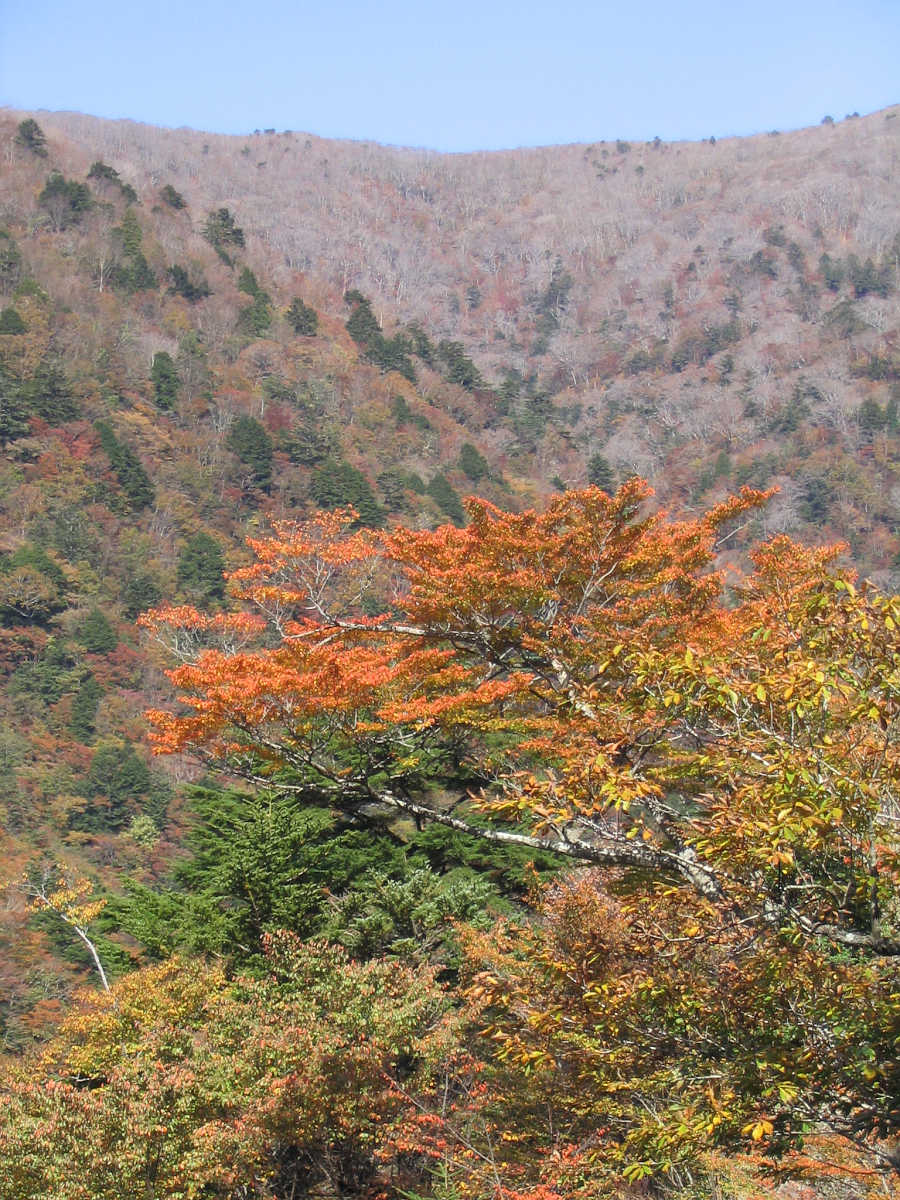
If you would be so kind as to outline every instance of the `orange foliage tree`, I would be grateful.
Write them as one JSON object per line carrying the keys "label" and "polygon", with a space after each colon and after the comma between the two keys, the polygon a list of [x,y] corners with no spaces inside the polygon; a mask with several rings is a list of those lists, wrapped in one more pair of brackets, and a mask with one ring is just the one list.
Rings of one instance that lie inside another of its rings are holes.
{"label": "orange foliage tree", "polygon": [[[816,1115],[858,1140],[888,1134],[898,1126],[897,1001],[898,751],[900,600],[879,595],[838,565],[838,549],[808,550],[781,537],[756,549],[746,574],[715,564],[733,531],[768,497],[748,490],[693,521],[647,512],[649,487],[633,479],[611,497],[595,488],[556,497],[543,513],[510,514],[470,499],[466,528],[352,532],[352,512],[324,514],[250,543],[257,561],[229,577],[241,611],[211,617],[186,608],[155,611],[142,619],[181,659],[172,672],[182,710],[149,714],[159,752],[189,752],[247,778],[320,796],[349,813],[380,805],[502,842],[555,851],[575,861],[616,870],[612,890],[632,895],[610,926],[613,943],[598,959],[627,962],[629,1021],[655,978],[668,999],[656,1057],[612,1068],[616,1021],[598,1039],[592,1079],[604,1060],[622,1085],[645,1069],[658,1080],[644,1113],[694,1146],[741,1138],[784,1150]],[[723,1024],[680,1086],[675,1107],[661,1103],[684,1049],[705,1036],[685,978],[721,979],[735,963],[742,987],[706,990],[722,1003],[749,1006],[781,1024],[770,1061],[758,1039],[744,1043],[742,1078],[726,1067],[738,1029]],[[615,1128],[615,1145],[635,1150],[619,1167],[652,1174],[672,1163],[668,1137],[651,1139],[635,1103]],[[535,950],[517,978],[486,963],[481,990],[488,1012],[538,969],[543,951]],[[805,989],[821,988],[834,1003],[791,1020],[791,1004]],[[589,990],[602,997],[610,981],[598,967],[574,1008],[591,1027]],[[521,1039],[504,1012],[497,1041],[509,1061]],[[842,994],[852,1011],[853,1048],[839,1032]],[[569,1018],[550,988],[545,1005],[563,1026]],[[671,959],[678,954],[695,967],[673,982]],[[527,1005],[512,1010],[534,1032]],[[823,1054],[817,1036],[847,1053]]]}

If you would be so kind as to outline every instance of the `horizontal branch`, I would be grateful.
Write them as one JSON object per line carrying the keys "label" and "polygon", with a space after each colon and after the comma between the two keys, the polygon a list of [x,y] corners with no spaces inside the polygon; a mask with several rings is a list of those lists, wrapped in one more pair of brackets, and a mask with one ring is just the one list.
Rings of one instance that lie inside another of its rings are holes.
{"label": "horizontal branch", "polygon": [[775,904],[770,902],[764,907],[763,918],[769,925],[779,925],[787,921],[793,922],[808,936],[820,938],[850,949],[864,950],[882,957],[900,957],[900,940],[883,936],[879,933],[867,932],[859,930],[843,929],[825,922],[815,921],[789,906]]}
{"label": "horizontal branch", "polygon": [[638,868],[663,873],[675,872],[681,875],[704,896],[711,899],[720,898],[722,890],[712,870],[702,865],[693,850],[687,848],[677,854],[619,837],[610,837],[609,844],[601,845],[578,838],[563,837],[542,837],[485,826],[476,825],[389,791],[375,793],[373,799],[426,821],[431,821],[469,835],[499,844],[522,846],[536,851],[556,854],[582,861],[609,867],[618,866]]}

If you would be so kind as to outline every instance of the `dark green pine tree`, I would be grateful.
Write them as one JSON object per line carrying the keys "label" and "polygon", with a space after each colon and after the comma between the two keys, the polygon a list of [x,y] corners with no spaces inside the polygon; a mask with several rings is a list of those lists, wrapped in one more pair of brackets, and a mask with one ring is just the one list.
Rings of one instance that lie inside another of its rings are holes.
{"label": "dark green pine tree", "polygon": [[892,386],[890,395],[884,409],[885,421],[885,426],[888,433],[894,436],[900,431],[900,382],[895,382]]}
{"label": "dark green pine tree", "polygon": [[236,225],[234,217],[228,208],[223,207],[209,212],[202,232],[204,237],[214,248],[226,265],[233,265],[227,250],[232,247],[243,248],[245,244],[244,234],[242,229]]}
{"label": "dark green pine tree", "polygon": [[78,630],[78,638],[89,653],[107,654],[113,651],[118,644],[118,638],[112,626],[106,616],[100,609],[95,607],[89,611],[81,623]]}
{"label": "dark green pine tree", "polygon": [[461,448],[459,458],[459,468],[472,482],[476,484],[489,474],[490,470],[488,462],[471,443],[465,442]]}
{"label": "dark green pine tree", "polygon": [[372,310],[370,301],[357,291],[353,290],[346,293],[344,298],[346,303],[352,305],[352,312],[345,325],[348,332],[355,342],[363,347],[367,346],[381,334],[381,327]]}
{"label": "dark green pine tree", "polygon": [[100,700],[103,695],[103,689],[94,676],[89,673],[82,681],[72,701],[70,713],[69,730],[78,741],[85,743],[92,741],[96,731],[96,719]]}
{"label": "dark green pine tree", "polygon": [[187,203],[182,195],[170,184],[166,184],[160,191],[160,197],[168,206],[177,211],[187,208]]}
{"label": "dark green pine tree", "polygon": [[149,769],[130,743],[115,740],[101,744],[94,753],[81,793],[88,802],[80,812],[73,814],[70,820],[71,827],[86,832],[117,832],[123,828],[139,808],[144,807],[152,787],[153,780]]}
{"label": "dark green pine tree", "polygon": [[188,856],[177,863],[168,886],[159,891],[131,883],[125,899],[111,902],[119,926],[141,941],[153,957],[166,957],[177,951],[211,954],[242,964],[260,964],[260,936],[274,929],[288,929],[306,938],[324,936],[347,947],[356,958],[390,954],[405,957],[425,957],[452,970],[459,958],[453,922],[461,920],[489,923],[503,896],[523,896],[536,870],[545,876],[561,866],[555,859],[511,847],[493,847],[476,838],[434,826],[412,833],[404,844],[375,814],[350,818],[333,812],[310,796],[303,798],[294,793],[248,794],[197,787],[189,792]]}
{"label": "dark green pine tree", "polygon": [[595,453],[589,460],[587,470],[588,480],[591,485],[598,487],[609,494],[613,493],[615,489],[615,474],[607,459],[600,453]]}
{"label": "dark green pine tree", "polygon": [[225,563],[223,551],[218,541],[206,532],[200,531],[188,539],[179,556],[177,567],[177,587],[192,600],[200,603],[219,602],[224,599],[225,591],[224,573]]}
{"label": "dark green pine tree", "polygon": [[251,304],[246,306],[240,311],[237,325],[238,331],[246,336],[256,338],[264,336],[271,327],[272,319],[272,311],[268,295],[260,290],[255,296]]}
{"label": "dark green pine tree", "polygon": [[238,279],[237,286],[239,290],[254,297],[260,293],[260,288],[254,272],[245,266],[242,270]]}
{"label": "dark green pine tree", "polygon": [[371,309],[371,303],[359,291],[351,290],[344,295],[345,302],[353,306],[353,312],[344,326],[363,351],[366,358],[384,371],[396,371],[413,383],[416,379],[415,369],[410,356],[412,342],[401,334],[386,339],[377,320]]}
{"label": "dark green pine tree", "polygon": [[9,335],[20,335],[27,332],[27,327],[23,319],[17,310],[11,306],[0,310],[0,334]]}
{"label": "dark green pine tree", "polygon": [[441,511],[456,525],[461,526],[465,524],[465,513],[459,495],[443,473],[437,473],[427,485],[427,492],[436,502]]}
{"label": "dark green pine tree", "polygon": [[318,316],[314,308],[308,305],[299,297],[295,297],[285,313],[285,318],[297,336],[312,337],[316,336],[318,328]]}
{"label": "dark green pine tree", "polygon": [[135,452],[126,444],[117,439],[109,423],[105,421],[96,421],[94,427],[99,436],[101,444],[122,489],[128,499],[130,507],[134,512],[153,504],[155,499],[155,490],[151,481]]}
{"label": "dark green pine tree", "polygon": [[45,186],[38,198],[38,203],[49,215],[54,228],[58,231],[79,223],[86,212],[91,208],[93,201],[90,190],[87,185],[73,180],[68,180],[59,172],[55,171],[48,178]]}
{"label": "dark green pine tree", "polygon": [[142,941],[152,954],[165,956],[178,949],[232,957],[243,962],[260,958],[260,938],[265,932],[284,928],[309,937],[321,931],[329,894],[376,865],[387,865],[391,857],[400,858],[400,851],[385,844],[381,853],[376,839],[361,831],[338,831],[334,815],[324,808],[308,806],[292,794],[243,794],[196,788],[190,792],[191,825],[186,840],[190,856],[176,867],[172,887],[160,893],[134,885],[119,914],[123,927]]}
{"label": "dark green pine tree", "polygon": [[171,282],[169,291],[174,294],[180,295],[190,303],[196,303],[211,295],[211,290],[205,277],[197,268],[189,271],[180,265],[175,264],[168,269],[167,273]]}
{"label": "dark green pine tree", "polygon": [[25,435],[29,431],[28,416],[28,407],[23,397],[20,382],[0,364],[0,447],[4,447],[13,441]]}
{"label": "dark green pine tree", "polygon": [[439,343],[437,350],[439,357],[444,361],[446,368],[445,376],[449,382],[456,384],[467,390],[474,390],[484,386],[484,382],[475,364],[465,353],[461,343],[445,340]]}
{"label": "dark green pine tree", "polygon": [[80,406],[72,394],[72,390],[62,369],[54,361],[44,360],[37,368],[31,378],[23,383],[21,389],[21,397],[29,411],[45,420],[52,425],[58,425],[77,419],[81,414]]}
{"label": "dark green pine tree", "polygon": [[15,143],[39,157],[47,158],[46,138],[41,128],[33,118],[25,118],[18,126]]}
{"label": "dark green pine tree", "polygon": [[175,363],[168,351],[161,351],[154,354],[150,376],[154,389],[154,399],[157,406],[164,411],[170,411],[175,408],[178,396],[179,379]]}
{"label": "dark green pine tree", "polygon": [[162,598],[162,591],[154,577],[147,572],[140,572],[131,576],[125,583],[122,589],[121,596],[124,616],[131,620],[135,619],[139,614],[159,604]]}
{"label": "dark green pine tree", "polygon": [[21,280],[23,265],[21,252],[15,240],[7,231],[0,229],[0,291],[13,292]]}
{"label": "dark green pine tree", "polygon": [[264,491],[269,489],[272,479],[273,446],[271,438],[259,421],[249,415],[241,415],[233,422],[226,439],[226,447],[233,452],[250,471],[253,483]]}
{"label": "dark green pine tree", "polygon": [[384,524],[385,514],[365,476],[359,470],[343,460],[328,458],[313,474],[310,487],[311,495],[320,508],[335,509],[351,504],[358,512],[358,525],[372,528],[380,528]]}

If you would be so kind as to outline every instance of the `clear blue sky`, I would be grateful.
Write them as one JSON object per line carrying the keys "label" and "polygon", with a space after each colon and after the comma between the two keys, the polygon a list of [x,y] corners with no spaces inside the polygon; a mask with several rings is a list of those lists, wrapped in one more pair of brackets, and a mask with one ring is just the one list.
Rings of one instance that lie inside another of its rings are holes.
{"label": "clear blue sky", "polygon": [[441,5],[428,0],[248,0],[0,0],[0,103],[27,110],[64,109],[232,134],[270,127],[446,150],[482,149],[617,138],[696,138],[795,128],[854,111],[865,113],[900,101],[900,0],[555,0],[463,0]]}

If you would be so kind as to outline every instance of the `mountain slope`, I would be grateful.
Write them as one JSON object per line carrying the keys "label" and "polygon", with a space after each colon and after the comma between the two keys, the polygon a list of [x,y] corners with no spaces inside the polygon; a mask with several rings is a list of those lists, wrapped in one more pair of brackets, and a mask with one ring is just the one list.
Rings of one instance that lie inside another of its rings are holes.
{"label": "mountain slope", "polygon": [[[152,882],[166,871],[184,835],[181,786],[195,771],[184,761],[149,767],[141,711],[169,696],[159,665],[133,629],[136,612],[162,600],[222,604],[221,569],[245,562],[244,538],[277,519],[352,500],[366,523],[459,521],[459,496],[475,490],[507,508],[539,503],[550,491],[590,480],[608,487],[635,471],[648,476],[665,504],[686,510],[746,483],[782,489],[747,538],[783,529],[816,539],[846,538],[858,566],[890,586],[900,557],[900,217],[896,211],[900,109],[795,133],[694,144],[613,143],[454,157],[272,132],[239,139],[62,114],[0,115],[0,511],[0,643],[7,694],[0,732],[0,798],[11,875],[33,858],[64,858],[116,888],[126,875]],[[73,977],[64,940],[30,920],[18,900],[6,915],[7,1042],[14,1046],[55,1012]],[[29,144],[21,124],[36,118],[43,141]]]}

